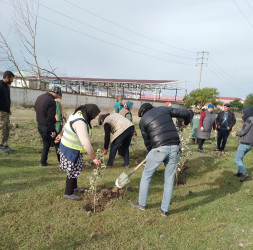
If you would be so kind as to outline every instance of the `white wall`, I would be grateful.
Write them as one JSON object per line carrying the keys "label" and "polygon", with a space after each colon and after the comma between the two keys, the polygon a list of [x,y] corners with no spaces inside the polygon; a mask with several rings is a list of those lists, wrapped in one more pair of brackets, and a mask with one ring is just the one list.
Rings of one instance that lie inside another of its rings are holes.
{"label": "white wall", "polygon": [[[75,108],[80,105],[88,104],[89,103],[96,104],[98,107],[106,109],[109,108],[113,108],[115,101],[115,99],[113,98],[97,96],[88,96],[76,94],[67,93],[63,93],[62,102],[63,107],[66,108]],[[15,87],[10,87],[11,99],[12,104],[27,107],[33,107],[38,96],[46,92],[46,91],[41,90],[21,88]],[[140,107],[142,103],[148,102],[152,104],[154,106],[161,106],[165,105],[165,102],[153,101],[148,101],[142,100],[142,101],[131,99],[134,103],[134,108],[136,109]],[[172,106],[177,108],[178,107],[182,107],[182,105],[177,103],[172,102]]]}

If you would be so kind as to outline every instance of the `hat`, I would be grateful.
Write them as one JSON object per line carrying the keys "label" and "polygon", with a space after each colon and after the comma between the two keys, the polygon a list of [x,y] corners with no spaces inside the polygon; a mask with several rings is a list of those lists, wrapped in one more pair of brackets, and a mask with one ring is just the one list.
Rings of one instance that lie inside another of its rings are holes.
{"label": "hat", "polygon": [[247,118],[248,120],[248,118],[253,116],[253,107],[247,107],[242,110],[243,116],[243,121],[246,121]]}
{"label": "hat", "polygon": [[208,103],[208,108],[214,108],[214,106],[211,102],[209,105]]}
{"label": "hat", "polygon": [[101,125],[102,125],[102,121],[104,121],[106,117],[110,115],[110,113],[106,113],[108,114],[103,114],[99,115],[98,120],[98,124]]}
{"label": "hat", "polygon": [[50,92],[52,92],[59,95],[62,95],[61,87],[56,85],[54,85],[54,86],[50,88]]}
{"label": "hat", "polygon": [[149,103],[144,103],[144,105],[143,103],[139,109],[138,114],[139,118],[140,116],[141,118],[144,113],[142,112],[145,112],[153,108],[153,106]]}
{"label": "hat", "polygon": [[224,105],[224,106],[229,107],[231,106],[229,105],[231,104],[227,103],[225,104]]}

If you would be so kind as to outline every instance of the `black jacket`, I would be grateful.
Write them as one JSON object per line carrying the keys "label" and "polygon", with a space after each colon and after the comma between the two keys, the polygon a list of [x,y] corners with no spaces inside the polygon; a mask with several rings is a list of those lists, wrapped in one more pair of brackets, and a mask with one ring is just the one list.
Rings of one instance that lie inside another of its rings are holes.
{"label": "black jacket", "polygon": [[[235,116],[233,112],[229,110],[228,113],[228,126],[230,129],[230,131],[235,124],[236,122],[236,120]],[[220,111],[218,114],[216,120],[216,124],[218,128],[219,125],[220,127],[224,116],[224,111]]]}
{"label": "black jacket", "polygon": [[155,148],[162,146],[171,145],[179,145],[180,142],[178,133],[171,117],[183,118],[185,125],[188,125],[190,120],[190,113],[187,109],[170,108],[162,106],[160,107],[153,108],[146,112],[142,117],[139,124],[141,130],[145,145],[148,151]]}
{"label": "black jacket", "polygon": [[54,98],[51,94],[47,92],[39,96],[36,101],[35,106],[36,115],[36,119],[39,124],[46,125],[48,126],[48,132],[55,132],[55,125],[56,121],[55,117],[56,111],[56,103]]}
{"label": "black jacket", "polygon": [[2,80],[0,80],[0,111],[1,111],[5,112],[10,113],[10,107],[11,103],[10,96],[10,89],[7,83],[6,83]]}

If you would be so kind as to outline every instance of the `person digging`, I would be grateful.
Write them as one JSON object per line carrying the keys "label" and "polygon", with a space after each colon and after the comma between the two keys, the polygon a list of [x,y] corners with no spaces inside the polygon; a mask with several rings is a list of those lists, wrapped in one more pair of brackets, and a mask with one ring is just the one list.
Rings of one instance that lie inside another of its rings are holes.
{"label": "person digging", "polygon": [[161,207],[158,208],[162,216],[167,216],[172,195],[176,168],[179,160],[179,149],[180,139],[176,128],[171,117],[181,118],[185,121],[181,124],[185,127],[190,123],[190,113],[188,110],[168,107],[163,106],[159,107],[154,107],[149,103],[143,103],[138,111],[138,115],[141,119],[139,124],[146,148],[149,152],[146,158],[146,164],[141,178],[138,202],[131,202],[132,206],[141,210],[145,210],[146,208],[150,182],[153,175],[161,163],[163,162],[165,166],[164,177],[164,189]]}
{"label": "person digging", "polygon": [[133,134],[134,134],[134,126],[132,122],[118,113],[111,114],[107,113],[108,114],[101,114],[98,119],[98,123],[99,125],[103,125],[105,134],[104,141],[104,154],[105,156],[108,152],[109,145],[110,141],[110,134],[112,133],[113,135],[111,141],[109,158],[107,163],[106,166],[108,168],[112,168],[115,158],[117,152],[120,146],[121,148],[121,153],[125,162],[121,165],[127,168],[129,167],[129,148]]}

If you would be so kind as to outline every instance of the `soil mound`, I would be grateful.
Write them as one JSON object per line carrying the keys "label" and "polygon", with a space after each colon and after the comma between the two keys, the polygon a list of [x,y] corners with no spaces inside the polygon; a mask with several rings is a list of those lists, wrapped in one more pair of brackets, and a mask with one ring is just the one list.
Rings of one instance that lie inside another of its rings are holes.
{"label": "soil mound", "polygon": [[107,189],[102,189],[100,193],[99,192],[98,197],[94,205],[94,201],[93,197],[89,197],[88,203],[84,206],[84,208],[86,211],[95,212],[100,212],[104,210],[104,208],[105,208],[110,205],[116,200],[122,199],[126,193],[127,192],[123,190],[118,188],[119,187],[115,187]]}

